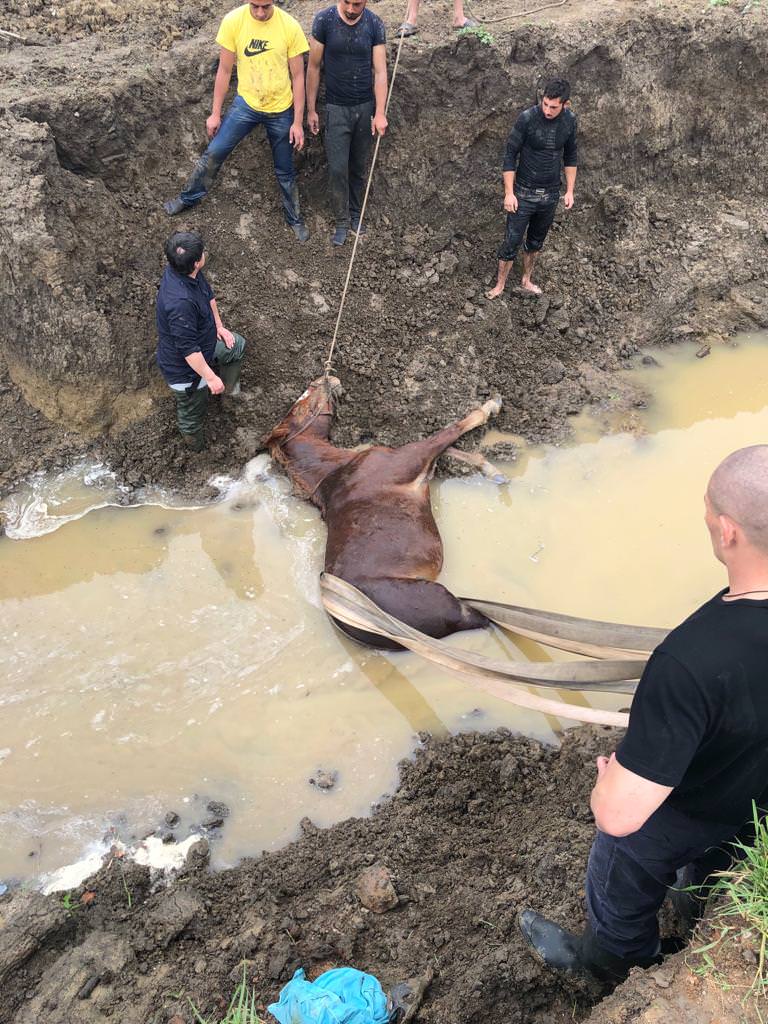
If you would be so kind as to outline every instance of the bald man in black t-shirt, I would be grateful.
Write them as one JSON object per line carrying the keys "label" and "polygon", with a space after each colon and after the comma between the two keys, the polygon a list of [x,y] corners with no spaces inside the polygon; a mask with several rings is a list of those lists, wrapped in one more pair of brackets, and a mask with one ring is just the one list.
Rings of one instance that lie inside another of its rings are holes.
{"label": "bald man in black t-shirt", "polygon": [[755,806],[765,814],[768,808],[768,445],[756,445],[733,452],[715,470],[705,494],[705,519],[716,558],[726,566],[729,584],[668,635],[651,656],[634,697],[627,732],[613,755],[597,758],[598,779],[590,799],[598,830],[589,859],[586,884],[588,922],[583,936],[575,936],[530,909],[521,912],[518,923],[536,955],[554,969],[588,972],[604,980],[620,980],[632,966],[649,966],[661,959],[657,913],[679,870],[688,866],[688,884],[700,884],[715,868],[728,866],[723,846],[738,837],[749,841]]}

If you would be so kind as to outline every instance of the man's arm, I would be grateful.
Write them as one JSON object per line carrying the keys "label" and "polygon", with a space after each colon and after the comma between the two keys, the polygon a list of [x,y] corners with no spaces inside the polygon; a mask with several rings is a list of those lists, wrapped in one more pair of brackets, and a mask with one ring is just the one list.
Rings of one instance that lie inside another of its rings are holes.
{"label": "man's arm", "polygon": [[186,356],[185,360],[192,370],[208,383],[208,387],[212,394],[219,394],[224,391],[225,386],[221,379],[216,375],[203,356],[201,351],[197,351]]}
{"label": "man's arm", "polygon": [[602,757],[597,758],[598,780],[592,792],[590,803],[598,829],[613,836],[624,836],[637,831],[662,804],[672,791],[673,787],[654,783],[626,769],[617,761],[615,753],[611,753],[610,758]]}
{"label": "man's arm", "polygon": [[387,72],[386,45],[382,43],[372,47],[372,56],[374,79],[375,112],[372,121],[372,134],[383,135],[388,127],[385,111],[387,96]]}
{"label": "man's arm", "polygon": [[503,173],[504,190],[505,194],[504,199],[504,209],[508,212],[515,212],[518,206],[518,202],[514,192],[514,184],[516,175],[516,171],[505,171]]}
{"label": "man's arm", "polygon": [[574,200],[574,189],[577,172],[577,128],[574,122],[573,129],[564,147],[564,171],[566,183],[566,192],[564,196],[564,204],[566,209],[572,208]]}
{"label": "man's arm", "polygon": [[320,70],[323,59],[324,49],[324,44],[320,43],[314,36],[310,36],[309,42],[310,46],[309,56],[306,74],[306,92],[307,120],[308,126],[313,135],[317,135],[319,131],[319,116],[316,108],[320,77]]}
{"label": "man's arm", "polygon": [[296,150],[301,150],[304,145],[304,137],[303,122],[305,105],[304,58],[302,53],[288,59],[288,64],[292,82],[294,114],[294,120],[289,133],[289,139]]}
{"label": "man's arm", "polygon": [[517,210],[518,204],[514,191],[514,186],[519,156],[527,134],[527,119],[524,113],[519,115],[509,135],[506,146],[503,167],[503,178],[505,195],[504,202],[504,210],[512,213]]}
{"label": "man's arm", "polygon": [[210,300],[210,306],[214,319],[217,331],[217,336],[230,350],[234,345],[235,341],[233,333],[224,327],[218,309],[216,299],[214,298]]}
{"label": "man's arm", "polygon": [[206,122],[206,130],[209,138],[213,138],[220,127],[222,107],[228,91],[237,53],[220,46],[219,63],[215,80],[211,115]]}

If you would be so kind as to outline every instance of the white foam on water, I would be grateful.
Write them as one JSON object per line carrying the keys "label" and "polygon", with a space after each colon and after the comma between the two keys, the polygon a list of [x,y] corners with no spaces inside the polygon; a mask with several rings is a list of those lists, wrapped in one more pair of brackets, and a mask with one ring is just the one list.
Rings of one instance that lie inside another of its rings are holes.
{"label": "white foam on water", "polygon": [[88,878],[100,870],[109,856],[118,856],[122,859],[132,861],[158,872],[167,873],[182,869],[190,849],[201,837],[195,833],[178,843],[164,843],[159,837],[150,836],[133,847],[127,848],[118,841],[107,844],[103,842],[89,844],[82,858],[40,877],[38,882],[44,895],[76,889]]}

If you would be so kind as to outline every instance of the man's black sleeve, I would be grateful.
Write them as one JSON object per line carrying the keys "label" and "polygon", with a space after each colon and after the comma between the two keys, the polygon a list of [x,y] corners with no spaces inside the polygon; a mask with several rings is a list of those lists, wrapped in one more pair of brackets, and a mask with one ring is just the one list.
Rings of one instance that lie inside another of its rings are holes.
{"label": "man's black sleeve", "polygon": [[564,167],[576,167],[578,164],[577,141],[577,122],[574,116],[572,130],[565,143],[563,155],[564,163]]}
{"label": "man's black sleeve", "polygon": [[503,168],[503,172],[516,171],[520,152],[525,140],[527,132],[528,120],[524,111],[518,117],[510,133],[507,141]]}
{"label": "man's black sleeve", "polygon": [[201,351],[199,318],[197,308],[193,302],[184,301],[179,303],[168,315],[168,328],[174,345],[179,354],[185,358],[193,353]]}
{"label": "man's black sleeve", "polygon": [[617,760],[623,767],[648,780],[664,786],[674,787],[679,784],[706,734],[709,720],[709,712],[704,693],[686,668],[670,655],[658,650],[651,656],[640,681],[631,709],[628,729],[616,752]]}

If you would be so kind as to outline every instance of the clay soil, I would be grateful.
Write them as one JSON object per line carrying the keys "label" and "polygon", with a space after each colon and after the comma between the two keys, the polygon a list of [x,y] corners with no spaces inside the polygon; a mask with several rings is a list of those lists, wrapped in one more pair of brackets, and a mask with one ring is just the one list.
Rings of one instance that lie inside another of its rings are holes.
{"label": "clay soil", "polygon": [[[570,414],[615,392],[615,374],[644,348],[694,338],[704,351],[739,330],[768,326],[766,181],[768,19],[760,4],[578,2],[497,23],[523,6],[483,0],[471,12],[487,20],[491,43],[450,33],[448,4],[422,7],[420,37],[406,41],[371,202],[370,231],[363,245],[334,362],[347,396],[335,435],[340,443],[400,443],[425,434],[497,390],[506,398],[500,426],[532,440],[564,438]],[[216,20],[231,4],[210,0],[191,4],[5,0],[0,34],[0,491],[37,469],[63,466],[84,452],[106,460],[133,489],[154,483],[203,497],[211,473],[237,473],[296,395],[322,370],[350,248],[331,251],[322,144],[312,138],[298,161],[302,203],[313,238],[301,248],[281,222],[266,142],[254,135],[227,163],[210,198],[180,223],[204,231],[211,253],[210,273],[226,323],[249,338],[245,402],[211,404],[209,451],[198,457],[184,450],[174,428],[173,405],[155,371],[153,303],[169,224],[159,203],[177,192],[201,148],[214,71]],[[371,817],[319,831],[308,822],[292,847],[213,875],[200,849],[170,888],[117,858],[70,899],[18,893],[0,900],[0,1022],[189,1022],[191,998],[206,1016],[220,1013],[245,965],[263,1003],[273,999],[294,968],[354,964],[390,982],[432,975],[417,1019],[437,1024],[590,1020],[595,1024],[757,1020],[750,1003],[739,1002],[749,982],[749,949],[725,957],[725,978],[690,951],[633,978],[593,1010],[600,993],[545,973],[525,951],[515,928],[515,912],[528,904],[576,927],[583,919],[583,874],[593,827],[587,806],[595,755],[616,743],[610,735],[578,729],[558,750],[506,734],[464,735],[425,744],[403,768],[401,788]],[[545,295],[534,299],[513,289],[495,304],[485,300],[503,227],[499,173],[504,140],[517,110],[533,102],[541,79],[556,71],[571,79],[582,141],[576,208],[559,213],[539,268]],[[398,904],[381,915],[364,910],[354,890],[360,871],[375,863],[390,871]],[[375,7],[392,30],[403,17],[400,3],[382,0]],[[316,4],[294,0],[289,9],[308,29]]]}

